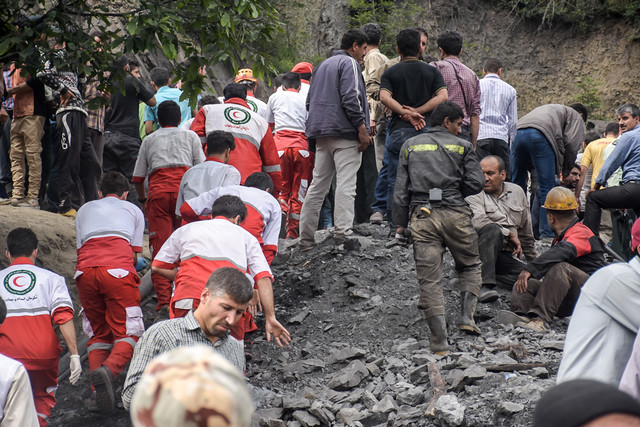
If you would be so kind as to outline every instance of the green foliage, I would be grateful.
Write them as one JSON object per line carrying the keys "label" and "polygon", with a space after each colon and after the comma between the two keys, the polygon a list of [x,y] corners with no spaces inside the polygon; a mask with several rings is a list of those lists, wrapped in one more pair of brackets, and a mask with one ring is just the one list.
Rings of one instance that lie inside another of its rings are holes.
{"label": "green foliage", "polygon": [[[4,4],[0,11],[0,64],[15,62],[19,66],[34,74],[41,69],[44,61],[51,60],[57,68],[70,68],[105,81],[105,75],[114,59],[123,54],[150,52],[163,53],[173,64],[175,78],[182,80],[185,96],[193,102],[203,86],[204,78],[198,71],[207,65],[229,60],[234,68],[249,62],[259,76],[272,71],[269,55],[257,47],[271,43],[281,24],[277,11],[270,0],[139,0],[135,2],[116,3],[109,0],[60,0],[53,2],[46,0],[23,0]],[[88,33],[93,29],[101,30],[103,42],[97,42]],[[65,56],[56,55],[60,45],[65,47]]]}
{"label": "green foliage", "polygon": [[595,79],[590,75],[584,75],[577,80],[576,85],[580,91],[577,96],[576,100],[586,106],[589,112],[589,116],[597,119],[603,116],[601,111],[602,101],[600,94],[600,82]]}
{"label": "green foliage", "polygon": [[608,16],[628,19],[637,23],[640,22],[640,0],[514,0],[494,0],[495,5],[509,9],[522,17],[540,20],[542,25],[550,25],[557,22],[571,25],[579,31],[586,31],[590,25],[597,19],[601,19]]}
{"label": "green foliage", "polygon": [[350,28],[361,28],[365,23],[374,22],[380,25],[382,30],[382,41],[381,52],[390,57],[398,56],[395,47],[395,39],[397,34],[403,29],[417,26],[419,22],[424,22],[426,15],[425,8],[418,5],[415,0],[403,0],[399,1],[383,0],[349,0],[348,4],[349,10],[349,18],[348,23]]}

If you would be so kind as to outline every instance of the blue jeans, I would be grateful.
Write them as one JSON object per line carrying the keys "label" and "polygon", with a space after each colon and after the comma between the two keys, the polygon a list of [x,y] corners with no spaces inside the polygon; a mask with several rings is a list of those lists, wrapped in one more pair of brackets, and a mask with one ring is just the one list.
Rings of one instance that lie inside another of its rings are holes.
{"label": "blue jeans", "polygon": [[[512,181],[520,186],[525,192],[527,191],[528,167],[530,161],[532,162],[537,174],[539,186],[539,196],[540,204],[543,204],[549,191],[555,186],[555,165],[556,167],[555,155],[550,143],[539,130],[532,128],[525,128],[517,131],[517,135],[511,146],[511,169]],[[546,217],[546,209],[540,207],[539,218],[539,225],[540,237],[554,237],[554,233],[549,228]]]}

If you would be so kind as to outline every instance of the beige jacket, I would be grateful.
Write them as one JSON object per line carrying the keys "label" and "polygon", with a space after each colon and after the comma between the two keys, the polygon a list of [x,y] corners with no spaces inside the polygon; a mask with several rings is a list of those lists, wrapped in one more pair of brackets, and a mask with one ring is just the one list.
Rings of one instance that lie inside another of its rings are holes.
{"label": "beige jacket", "polygon": [[473,212],[472,222],[475,229],[479,230],[484,226],[493,223],[499,224],[506,239],[511,231],[516,232],[527,260],[534,260],[537,256],[531,222],[531,218],[527,199],[525,193],[518,185],[508,182],[503,182],[503,191],[498,198],[481,191],[480,193],[467,197],[466,200]]}
{"label": "beige jacket", "polygon": [[389,60],[376,48],[367,53],[365,57],[365,66],[364,75],[367,94],[367,98],[369,103],[370,109],[371,120],[380,121],[385,116],[384,105],[379,101],[379,97],[381,76],[387,68],[398,63],[400,58]]}

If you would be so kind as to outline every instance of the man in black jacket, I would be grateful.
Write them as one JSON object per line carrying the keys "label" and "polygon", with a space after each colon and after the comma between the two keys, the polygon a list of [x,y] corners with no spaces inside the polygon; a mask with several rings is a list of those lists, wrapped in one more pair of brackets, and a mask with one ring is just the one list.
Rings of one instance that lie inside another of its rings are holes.
{"label": "man in black jacket", "polygon": [[[445,354],[449,352],[446,329],[444,299],[441,285],[442,273],[442,257],[446,246],[453,256],[461,288],[462,311],[459,323],[462,331],[476,335],[481,334],[473,319],[481,283],[481,263],[478,252],[477,236],[471,221],[472,213],[464,197],[478,193],[483,189],[485,178],[471,143],[458,137],[462,125],[463,111],[456,103],[446,101],[436,106],[431,115],[431,129],[406,141],[401,147],[394,196],[393,222],[398,225],[396,236],[400,244],[407,245],[407,235],[412,235],[417,274],[420,287],[420,297],[418,305],[430,327],[430,349],[437,354]],[[410,233],[405,229],[411,218]]]}

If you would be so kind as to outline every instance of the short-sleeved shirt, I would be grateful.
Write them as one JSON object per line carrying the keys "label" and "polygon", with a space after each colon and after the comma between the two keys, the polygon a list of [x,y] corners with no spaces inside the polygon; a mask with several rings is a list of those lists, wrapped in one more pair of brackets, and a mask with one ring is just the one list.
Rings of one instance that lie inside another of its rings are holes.
{"label": "short-sleeved shirt", "polygon": [[110,97],[110,106],[106,113],[105,120],[105,131],[119,132],[135,138],[139,138],[139,117],[138,113],[139,109],[139,101],[146,102],[150,100],[154,95],[149,89],[136,78],[130,75],[125,78],[124,83],[124,95],[117,83]]}
{"label": "short-sleeved shirt", "polygon": [[[428,102],[438,91],[447,87],[441,74],[436,68],[422,61],[415,59],[401,61],[401,62],[387,69],[382,76],[380,85],[380,89],[390,92],[394,100],[403,105],[417,108]],[[401,119],[395,112],[392,114],[389,133],[401,128],[412,127],[410,123]],[[429,124],[430,113],[425,113],[425,119]]]}
{"label": "short-sleeved shirt", "polygon": [[592,166],[592,174],[590,184],[591,188],[594,188],[596,179],[604,163],[604,149],[616,138],[603,138],[591,142],[586,148],[579,164],[586,167]]}
{"label": "short-sleeved shirt", "polygon": [[159,105],[166,100],[171,100],[175,102],[179,105],[181,112],[181,122],[185,122],[191,118],[191,108],[188,99],[180,100],[183,91],[177,88],[173,88],[166,86],[161,86],[155,94],[156,100],[156,106],[152,107],[146,106],[145,110],[144,121],[152,121],[156,124],[158,124],[157,111]]}

